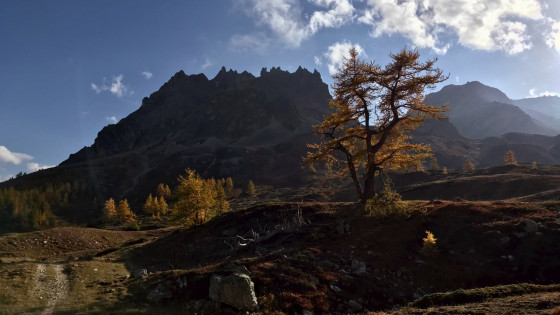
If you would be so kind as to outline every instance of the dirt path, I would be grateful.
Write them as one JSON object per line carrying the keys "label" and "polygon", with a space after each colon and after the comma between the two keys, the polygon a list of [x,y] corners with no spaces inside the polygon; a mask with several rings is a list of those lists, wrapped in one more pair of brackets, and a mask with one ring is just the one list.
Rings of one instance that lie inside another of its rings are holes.
{"label": "dirt path", "polygon": [[64,265],[60,264],[38,264],[37,267],[34,278],[34,296],[42,300],[46,299],[47,301],[45,308],[41,314],[44,315],[48,315],[52,314],[58,302],[62,300],[67,296],[69,289],[69,282],[64,270]]}

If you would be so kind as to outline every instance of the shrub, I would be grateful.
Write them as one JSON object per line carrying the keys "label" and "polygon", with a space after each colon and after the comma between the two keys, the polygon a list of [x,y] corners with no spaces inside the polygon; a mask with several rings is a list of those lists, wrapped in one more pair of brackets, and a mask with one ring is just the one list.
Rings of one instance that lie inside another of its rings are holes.
{"label": "shrub", "polygon": [[434,234],[429,231],[424,231],[426,232],[426,236],[423,240],[423,244],[421,249],[420,252],[423,256],[428,257],[434,256],[438,254],[438,250],[436,242],[437,240],[434,236]]}
{"label": "shrub", "polygon": [[366,203],[366,212],[372,215],[377,217],[400,216],[404,216],[408,214],[408,203],[402,200],[402,196],[392,189],[392,182],[388,179],[387,179],[382,190],[373,197],[375,198],[369,199]]}

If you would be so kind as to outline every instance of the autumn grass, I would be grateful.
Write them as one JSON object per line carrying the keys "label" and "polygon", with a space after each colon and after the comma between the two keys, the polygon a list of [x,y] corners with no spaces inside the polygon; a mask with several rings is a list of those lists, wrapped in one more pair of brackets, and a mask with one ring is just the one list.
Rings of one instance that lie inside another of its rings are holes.
{"label": "autumn grass", "polygon": [[528,294],[532,293],[551,292],[560,290],[560,284],[544,285],[540,285],[523,283],[521,284],[516,284],[479,288],[464,290],[462,289],[450,292],[429,294],[411,303],[409,306],[419,308],[426,308],[435,306],[454,305],[480,302],[492,298],[496,298],[508,296]]}

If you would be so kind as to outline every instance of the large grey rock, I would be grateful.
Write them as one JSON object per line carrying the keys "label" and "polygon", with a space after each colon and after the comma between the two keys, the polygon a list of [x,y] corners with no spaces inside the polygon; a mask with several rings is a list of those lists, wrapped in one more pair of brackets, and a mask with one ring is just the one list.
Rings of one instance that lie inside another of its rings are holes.
{"label": "large grey rock", "polygon": [[226,277],[217,275],[213,275],[210,282],[209,296],[212,300],[227,304],[241,310],[250,311],[254,311],[258,309],[258,305],[254,289],[254,285],[249,276],[238,272],[236,272]]}

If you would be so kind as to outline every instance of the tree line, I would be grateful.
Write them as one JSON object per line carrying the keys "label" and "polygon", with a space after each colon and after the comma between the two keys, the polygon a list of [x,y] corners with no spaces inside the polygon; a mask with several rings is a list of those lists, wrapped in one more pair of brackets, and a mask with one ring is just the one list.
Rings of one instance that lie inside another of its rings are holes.
{"label": "tree line", "polygon": [[[142,207],[142,211],[156,220],[167,220],[179,222],[189,226],[202,224],[216,216],[229,211],[229,199],[238,195],[231,177],[218,179],[204,179],[193,170],[187,169],[184,174],[179,176],[175,187],[171,189],[168,185],[161,183],[156,187],[155,194],[149,194]],[[116,202],[112,197],[104,203],[102,218],[109,223],[121,223],[130,224],[136,222],[136,215],[131,209],[126,199]],[[253,182],[249,181],[246,190],[247,195],[252,196],[256,193],[256,188]]]}

